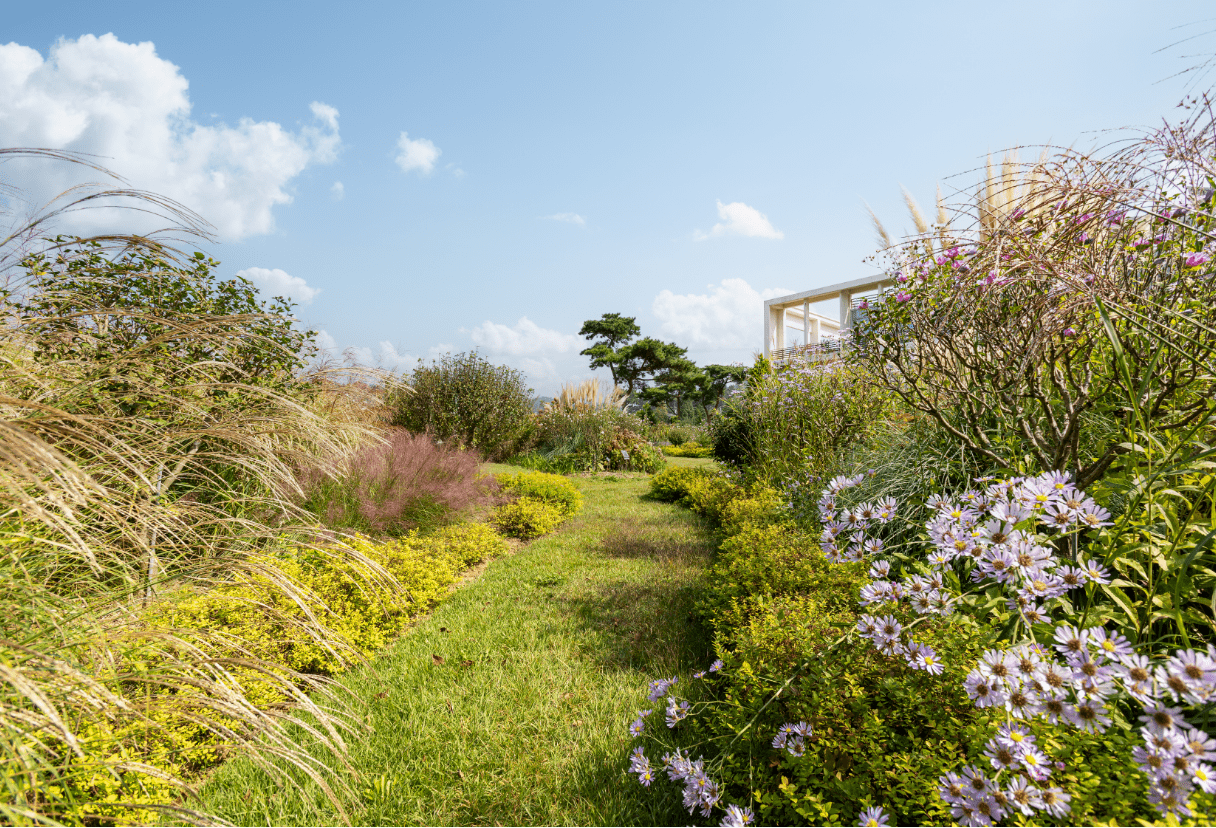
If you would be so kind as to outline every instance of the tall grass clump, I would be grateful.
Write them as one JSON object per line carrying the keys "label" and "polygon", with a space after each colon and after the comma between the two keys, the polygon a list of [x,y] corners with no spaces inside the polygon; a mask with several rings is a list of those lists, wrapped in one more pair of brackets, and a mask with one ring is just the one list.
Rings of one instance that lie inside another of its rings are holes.
{"label": "tall grass clump", "polygon": [[645,439],[646,424],[638,417],[623,410],[623,397],[617,388],[608,393],[599,389],[598,381],[592,380],[577,387],[568,386],[533,419],[531,462],[546,471],[570,472],[574,471],[633,470],[653,473],[663,466],[662,454]]}
{"label": "tall grass clump", "polygon": [[495,487],[491,477],[478,479],[479,458],[474,452],[447,445],[438,445],[427,434],[413,434],[403,429],[391,429],[382,439],[369,441],[342,459],[334,473],[313,464],[301,472],[300,481],[305,494],[304,506],[329,526],[376,534],[398,535],[413,529],[441,524],[465,508],[486,499]]}
{"label": "tall grass clump", "polygon": [[524,373],[506,366],[494,365],[475,352],[444,355],[430,364],[420,362],[412,373],[408,387],[390,394],[387,403],[391,411],[391,424],[478,452],[488,460],[497,460],[515,453],[521,440],[525,439],[532,408],[532,390],[527,388]]}
{"label": "tall grass clump", "polygon": [[[206,823],[208,816],[190,811],[188,778],[220,754],[245,753],[262,762],[278,756],[296,773],[312,778],[337,803],[341,792],[329,786],[326,762],[339,762],[349,730],[336,705],[318,706],[307,694],[319,680],[244,651],[233,636],[183,636],[148,619],[162,595],[253,582],[303,610],[295,628],[338,653],[337,638],[309,611],[309,593],[266,551],[293,544],[315,549],[294,471],[311,458],[341,458],[370,434],[362,423],[331,421],[318,412],[318,384],[302,375],[312,355],[311,334],[296,327],[285,302],[263,303],[246,280],[216,280],[214,260],[180,248],[207,238],[205,222],[178,205],[118,184],[78,188],[27,214],[19,192],[5,185],[0,260],[7,289],[0,296],[0,546],[0,737],[0,822],[144,822],[165,816]],[[84,240],[54,235],[55,223],[82,209],[116,203],[155,213],[176,227],[177,235],[113,235]],[[369,590],[394,591],[396,582],[384,568],[355,549],[332,542],[319,552],[348,561]],[[299,750],[287,733],[292,722],[313,729],[331,751],[324,761]],[[0,160],[93,165],[74,155],[44,151],[0,150]],[[278,704],[260,705],[236,672],[254,672],[275,689]]]}

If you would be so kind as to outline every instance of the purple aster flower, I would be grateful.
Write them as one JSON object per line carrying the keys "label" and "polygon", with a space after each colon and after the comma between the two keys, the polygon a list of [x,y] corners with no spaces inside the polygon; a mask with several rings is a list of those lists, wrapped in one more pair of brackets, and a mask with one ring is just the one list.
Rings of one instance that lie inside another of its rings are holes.
{"label": "purple aster flower", "polygon": [[1005,793],[1011,804],[1025,815],[1032,815],[1035,809],[1042,809],[1041,792],[1024,777],[1019,776],[1014,778],[1010,786],[1006,789]]}
{"label": "purple aster flower", "polygon": [[1145,728],[1152,734],[1162,734],[1177,730],[1189,728],[1188,724],[1183,717],[1181,709],[1177,707],[1169,707],[1159,703],[1144,707],[1144,713],[1138,719],[1145,724]]}
{"label": "purple aster flower", "polygon": [[1198,267],[1208,262],[1209,258],[1207,254],[1203,253],[1193,253],[1186,256],[1184,263],[1185,267],[1189,268]]}
{"label": "purple aster flower", "polygon": [[1185,749],[1190,757],[1197,762],[1207,762],[1216,760],[1216,741],[1206,733],[1196,728],[1190,728],[1185,731],[1184,737],[1185,741]]}
{"label": "purple aster flower", "polygon": [[875,806],[865,810],[861,813],[857,824],[862,828],[878,828],[881,826],[887,826],[889,821],[889,816],[881,806]]}
{"label": "purple aster flower", "polygon": [[1009,768],[1019,763],[1020,759],[1020,752],[996,739],[990,739],[987,744],[984,753],[992,766],[998,772]]}
{"label": "purple aster flower", "polygon": [[968,783],[964,778],[953,772],[948,772],[946,775],[939,777],[939,796],[945,802],[952,805],[967,800],[970,794]]}
{"label": "purple aster flower", "polygon": [[1029,745],[1022,753],[1019,760],[1029,776],[1036,781],[1042,782],[1051,776],[1051,763],[1047,756],[1035,746]]}
{"label": "purple aster flower", "polygon": [[1206,793],[1211,793],[1216,792],[1216,778],[1211,767],[1205,763],[1201,763],[1192,768],[1192,779],[1193,783]]}
{"label": "purple aster flower", "polygon": [[972,672],[964,682],[964,689],[973,700],[976,707],[983,708],[995,705],[1003,705],[1005,701],[1005,694],[991,679],[977,672]]}
{"label": "purple aster flower", "polygon": [[720,824],[725,828],[741,828],[752,824],[755,819],[754,813],[750,807],[742,807],[732,804],[727,806],[726,811],[726,815]]}
{"label": "purple aster flower", "polygon": [[723,666],[723,661],[720,659],[716,660],[710,665],[709,670],[711,672],[717,672],[721,670]]}
{"label": "purple aster flower", "polygon": [[1041,791],[1042,808],[1049,814],[1054,817],[1060,818],[1069,812],[1071,796],[1058,787],[1051,787]]}

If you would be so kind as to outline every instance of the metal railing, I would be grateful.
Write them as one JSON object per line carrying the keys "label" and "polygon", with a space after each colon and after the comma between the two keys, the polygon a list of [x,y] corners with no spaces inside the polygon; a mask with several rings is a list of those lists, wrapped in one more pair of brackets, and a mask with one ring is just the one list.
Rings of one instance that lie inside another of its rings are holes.
{"label": "metal railing", "polygon": [[770,359],[774,365],[784,364],[792,361],[821,362],[840,358],[846,345],[840,339],[824,339],[819,344],[797,345],[771,351]]}

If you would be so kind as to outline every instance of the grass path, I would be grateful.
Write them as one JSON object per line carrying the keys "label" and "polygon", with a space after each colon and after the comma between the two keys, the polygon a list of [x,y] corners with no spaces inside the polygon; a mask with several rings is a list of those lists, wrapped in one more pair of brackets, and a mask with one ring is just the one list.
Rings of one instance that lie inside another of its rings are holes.
{"label": "grass path", "polygon": [[[712,547],[706,530],[689,511],[642,499],[649,479],[638,474],[575,479],[585,495],[585,510],[558,530],[491,564],[373,662],[342,676],[368,729],[352,736],[349,760],[355,771],[336,774],[355,794],[347,812],[356,824],[574,825],[685,824],[689,818],[670,791],[642,788],[625,771],[629,743],[625,726],[645,700],[644,685],[653,678],[705,667],[711,659],[706,636],[689,619]],[[334,824],[341,819],[312,783],[284,788],[245,760],[224,764],[204,788],[204,808],[236,824]]]}

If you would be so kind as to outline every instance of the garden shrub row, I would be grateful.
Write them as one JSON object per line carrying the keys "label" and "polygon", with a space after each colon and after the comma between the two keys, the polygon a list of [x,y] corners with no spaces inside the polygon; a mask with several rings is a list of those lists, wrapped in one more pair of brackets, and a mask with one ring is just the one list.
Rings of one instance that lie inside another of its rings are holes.
{"label": "garden shrub row", "polygon": [[[953,824],[950,808],[938,795],[939,777],[983,756],[985,744],[1004,716],[1004,710],[976,709],[962,685],[975,659],[996,642],[997,632],[962,614],[921,620],[916,637],[933,648],[946,666],[942,676],[909,669],[902,658],[882,654],[852,632],[859,616],[858,592],[867,579],[866,563],[830,564],[820,549],[818,537],[799,527],[776,491],[759,483],[745,488],[724,475],[700,469],[671,469],[652,480],[653,497],[681,503],[710,518],[722,537],[698,611],[712,632],[720,669],[693,679],[678,695],[692,701],[691,714],[671,729],[651,720],[640,743],[649,753],[696,744],[694,755],[704,753],[705,773],[721,786],[721,802],[753,808],[757,824],[851,824],[868,806],[883,805],[895,824]],[[1043,729],[1039,738],[1064,765],[1052,778],[1073,796],[1065,824],[1108,822],[1127,825],[1154,814],[1110,782],[1137,773],[1130,754],[1140,737],[1125,723],[1102,734]],[[794,721],[811,725],[802,756],[773,746],[779,727]],[[674,797],[679,791],[665,781],[654,784]],[[898,616],[905,625],[917,617],[908,612]]]}

